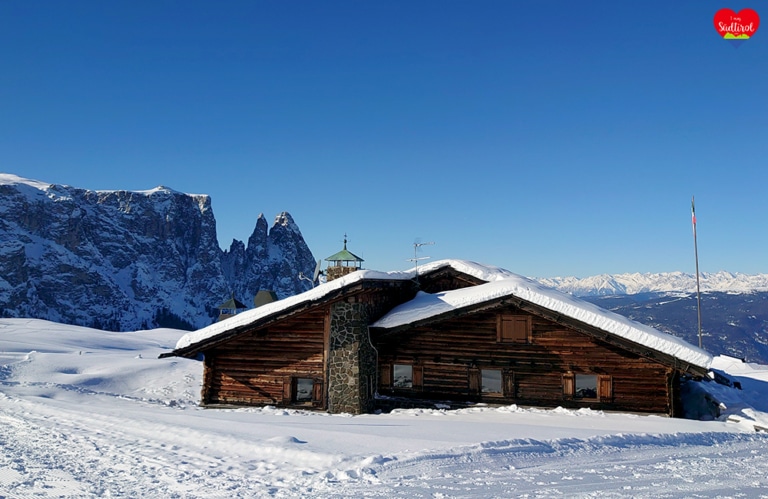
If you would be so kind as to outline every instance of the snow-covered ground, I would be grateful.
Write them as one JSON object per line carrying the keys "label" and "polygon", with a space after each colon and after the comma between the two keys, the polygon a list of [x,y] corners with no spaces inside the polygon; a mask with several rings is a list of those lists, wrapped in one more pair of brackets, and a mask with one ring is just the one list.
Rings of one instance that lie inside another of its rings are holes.
{"label": "snow-covered ground", "polygon": [[405,410],[383,415],[331,415],[273,408],[224,410],[197,407],[202,370],[200,362],[179,358],[157,359],[159,353],[171,350],[184,332],[172,330],[113,333],[28,319],[0,319],[0,497],[177,497],[182,498],[287,497],[768,497],[768,433],[755,431],[755,425],[768,427],[768,367],[748,365],[727,357],[717,357],[713,366],[741,383],[743,391],[706,382],[706,389],[726,407],[719,421],[695,421],[643,415],[564,410],[480,406],[459,411]]}

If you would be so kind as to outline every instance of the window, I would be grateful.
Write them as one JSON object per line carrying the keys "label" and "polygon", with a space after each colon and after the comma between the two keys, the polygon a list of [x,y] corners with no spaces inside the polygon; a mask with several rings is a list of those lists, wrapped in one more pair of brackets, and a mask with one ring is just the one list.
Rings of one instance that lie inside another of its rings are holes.
{"label": "window", "polygon": [[285,405],[305,405],[322,406],[323,394],[323,384],[321,379],[308,377],[290,376],[283,379],[283,386],[282,403]]}
{"label": "window", "polygon": [[607,375],[578,374],[568,373],[563,375],[563,391],[564,397],[576,400],[598,400],[602,402],[607,402],[611,401],[613,396],[612,389],[612,377]]}
{"label": "window", "polygon": [[531,334],[531,316],[527,315],[518,315],[502,314],[498,316],[497,333],[497,341],[509,343],[529,343]]}
{"label": "window", "polygon": [[502,374],[501,370],[493,369],[481,369],[481,390],[483,394],[494,394],[501,395],[502,391]]}
{"label": "window", "polygon": [[408,389],[413,388],[413,368],[411,365],[399,364],[394,364],[393,369],[393,388]]}
{"label": "window", "polygon": [[423,366],[419,365],[405,364],[392,364],[387,363],[380,365],[379,376],[379,387],[383,390],[396,390],[401,391],[405,390],[414,391],[421,391],[423,388]]}
{"label": "window", "polygon": [[574,399],[597,399],[597,375],[591,375],[575,374],[575,382]]}
{"label": "window", "polygon": [[514,385],[514,375],[510,372],[504,372],[500,369],[479,369],[471,366],[468,370],[468,387],[470,395],[491,396],[514,396],[513,388],[509,389]]}
{"label": "window", "polygon": [[293,396],[293,401],[296,403],[311,403],[313,399],[314,387],[314,383],[313,379],[307,378],[296,378]]}

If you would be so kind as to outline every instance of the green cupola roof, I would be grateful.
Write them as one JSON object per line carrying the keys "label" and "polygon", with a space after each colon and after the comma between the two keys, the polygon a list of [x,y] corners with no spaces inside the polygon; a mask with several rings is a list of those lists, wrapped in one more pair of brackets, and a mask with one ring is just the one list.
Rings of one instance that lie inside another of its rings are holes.
{"label": "green cupola roof", "polygon": [[331,262],[363,262],[364,260],[356,255],[347,250],[347,242],[346,235],[345,233],[344,242],[344,246],[342,250],[326,258],[325,260]]}

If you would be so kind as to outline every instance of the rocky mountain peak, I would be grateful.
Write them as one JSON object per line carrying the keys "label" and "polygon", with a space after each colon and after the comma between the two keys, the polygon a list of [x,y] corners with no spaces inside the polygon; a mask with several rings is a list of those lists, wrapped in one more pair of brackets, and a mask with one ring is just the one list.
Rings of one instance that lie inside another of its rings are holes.
{"label": "rocky mountain peak", "polygon": [[312,271],[315,261],[289,213],[280,213],[272,230],[268,234],[266,220],[260,215],[247,246],[235,239],[227,252],[218,245],[210,196],[185,194],[163,186],[145,191],[94,191],[24,179],[14,175],[0,174],[0,235],[0,316],[31,317],[116,330],[136,329],[161,325],[199,327],[209,324],[215,315],[212,308],[233,293],[247,304],[259,289],[272,289],[282,298],[304,290],[307,285],[295,276]]}
{"label": "rocky mountain peak", "polygon": [[294,232],[300,232],[298,228],[293,219],[289,213],[284,211],[277,215],[274,222],[274,226],[280,226],[285,228]]}

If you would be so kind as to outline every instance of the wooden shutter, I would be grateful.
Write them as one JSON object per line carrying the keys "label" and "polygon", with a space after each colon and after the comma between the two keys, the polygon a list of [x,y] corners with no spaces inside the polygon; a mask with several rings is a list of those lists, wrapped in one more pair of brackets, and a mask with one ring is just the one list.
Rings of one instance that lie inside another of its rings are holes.
{"label": "wooden shutter", "polygon": [[503,396],[507,398],[516,398],[515,381],[514,372],[510,371],[504,371],[502,374],[502,386]]}
{"label": "wooden shutter", "polygon": [[323,384],[321,379],[313,379],[313,387],[312,400],[313,406],[322,407],[323,405]]}
{"label": "wooden shutter", "polygon": [[499,315],[497,330],[497,338],[498,342],[529,343],[531,328],[531,317],[526,315]]}
{"label": "wooden shutter", "polygon": [[380,371],[379,384],[382,389],[387,389],[391,388],[392,380],[392,368],[390,364],[382,364],[380,367]]}
{"label": "wooden shutter", "polygon": [[599,375],[598,378],[598,396],[599,400],[603,401],[608,402],[612,401],[613,396],[612,389],[612,380],[611,376],[607,375]]}
{"label": "wooden shutter", "polygon": [[481,382],[480,373],[479,369],[474,368],[470,368],[468,372],[468,376],[469,390],[470,394],[479,394],[481,387]]}
{"label": "wooden shutter", "polygon": [[565,398],[573,398],[575,391],[575,375],[571,373],[563,374],[563,394]]}
{"label": "wooden shutter", "polygon": [[293,387],[293,379],[290,377],[285,377],[283,381],[283,404],[287,405],[292,403]]}
{"label": "wooden shutter", "polygon": [[417,391],[421,391],[423,388],[423,366],[412,366],[412,388]]}

